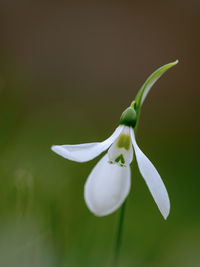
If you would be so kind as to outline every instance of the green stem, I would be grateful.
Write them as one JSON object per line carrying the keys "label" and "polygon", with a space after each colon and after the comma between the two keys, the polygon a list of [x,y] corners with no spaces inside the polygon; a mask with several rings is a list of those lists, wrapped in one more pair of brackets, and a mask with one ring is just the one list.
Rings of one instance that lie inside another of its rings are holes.
{"label": "green stem", "polygon": [[[118,229],[117,234],[115,250],[114,259],[114,263],[113,267],[117,267],[118,265],[118,260],[120,251],[122,235],[123,227],[124,217],[126,204],[127,200],[126,199],[121,208],[119,219]],[[137,122],[135,129],[134,130],[136,135],[137,127],[138,129],[138,124]],[[135,101],[133,101],[131,105],[135,106]],[[138,117],[138,121],[139,121],[140,113],[139,111]],[[135,160],[135,156],[134,154],[133,161]]]}
{"label": "green stem", "polygon": [[118,260],[120,251],[122,235],[123,227],[124,218],[126,203],[126,201],[125,201],[122,206],[121,209],[119,219],[118,229],[117,234],[115,250],[114,259],[114,265],[112,266],[117,267],[118,265]]}
{"label": "green stem", "polygon": [[[134,127],[135,136],[137,130],[140,117],[141,107],[142,104],[144,100],[144,94],[146,91],[146,95],[147,94],[155,82],[169,69],[178,63],[178,59],[176,61],[165,65],[158,69],[152,74],[149,77],[139,91],[135,99],[131,104],[130,107],[134,108],[136,112],[137,116],[137,118],[136,125],[132,126]],[[124,216],[126,204],[126,200],[122,206],[120,213],[117,235],[114,259],[114,267],[118,267],[118,261],[121,243],[123,226]],[[120,120],[124,120],[123,122],[128,122],[126,121],[124,119],[123,114]],[[130,122],[130,117],[129,119],[129,124]]]}

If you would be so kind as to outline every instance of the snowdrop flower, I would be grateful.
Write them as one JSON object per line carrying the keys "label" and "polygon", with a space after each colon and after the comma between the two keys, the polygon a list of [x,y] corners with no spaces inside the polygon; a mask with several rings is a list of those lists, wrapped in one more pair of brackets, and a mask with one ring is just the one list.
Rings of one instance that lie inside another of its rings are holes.
{"label": "snowdrop flower", "polygon": [[129,194],[131,186],[131,171],[130,166],[135,154],[135,156],[139,170],[147,185],[162,215],[166,219],[170,210],[170,203],[167,191],[163,182],[158,172],[154,166],[144,153],[141,150],[137,144],[135,136],[135,130],[139,120],[140,112],[141,107],[150,89],[155,82],[166,71],[177,63],[177,61],[168,64],[155,71],[147,80],[138,93],[135,100],[122,114],[119,125],[109,138],[102,142],[90,143],[74,145],[58,145],[52,146],[52,150],[59,155],[69,160],[80,162],[86,162],[93,159],[105,151],[108,151],[98,162],[89,175],[84,187],[84,195],[85,201],[90,211],[97,216],[104,216],[110,214],[119,208]]}
{"label": "snowdrop flower", "polygon": [[129,107],[125,112],[124,119],[120,120],[121,125],[117,127],[113,134],[109,138],[102,142],[74,145],[51,146],[53,151],[67,159],[79,162],[85,162],[93,159],[103,152],[108,149],[108,153],[106,153],[93,169],[90,174],[85,184],[84,193],[85,200],[89,209],[97,216],[104,216],[113,212],[121,206],[130,191],[131,183],[131,174],[130,165],[133,159],[134,151],[139,169],[162,214],[166,218],[169,212],[169,200],[167,192],[163,183],[158,173],[152,164],[139,148],[136,142],[133,127],[136,122],[136,113],[133,108]]}

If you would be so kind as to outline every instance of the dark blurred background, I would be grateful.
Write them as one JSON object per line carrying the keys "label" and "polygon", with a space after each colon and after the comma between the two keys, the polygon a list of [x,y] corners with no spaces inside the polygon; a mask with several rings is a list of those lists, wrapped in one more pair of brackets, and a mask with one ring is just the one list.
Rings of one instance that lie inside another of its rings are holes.
{"label": "dark blurred background", "polygon": [[138,144],[155,165],[164,180],[171,199],[171,212],[168,220],[164,221],[135,165],[132,169],[132,189],[128,198],[119,266],[134,267],[200,267],[200,222],[199,131],[199,100],[200,94],[199,81],[200,37],[199,33],[200,15],[200,2],[196,0],[152,1],[46,1],[0,0],[0,191],[0,267],[62,267],[93,266],[98,267],[111,266],[119,211],[107,217],[97,218],[88,211],[83,198],[83,187],[89,173],[100,157],[88,163],[80,164],[68,161],[50,151],[51,144],[70,144],[105,140],[109,136],[118,124],[121,113],[130,103],[145,80],[155,69],[179,58],[179,64],[165,74],[153,87],[144,104],[137,138]]}

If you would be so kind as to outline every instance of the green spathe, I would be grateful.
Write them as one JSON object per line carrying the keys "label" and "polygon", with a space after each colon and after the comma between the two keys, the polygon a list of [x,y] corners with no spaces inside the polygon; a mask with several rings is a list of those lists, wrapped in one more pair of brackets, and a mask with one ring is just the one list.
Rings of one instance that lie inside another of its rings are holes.
{"label": "green spathe", "polygon": [[137,94],[135,99],[132,103],[131,106],[134,106],[137,114],[137,123],[135,128],[135,132],[136,131],[139,121],[140,117],[141,107],[143,103],[151,88],[155,83],[165,72],[178,63],[178,60],[175,61],[170,63],[169,63],[161,67],[155,71],[150,75],[142,86]]}
{"label": "green spathe", "polygon": [[120,120],[120,124],[127,126],[132,127],[134,128],[136,124],[137,117],[135,109],[132,107],[128,107],[122,114]]}
{"label": "green spathe", "polygon": [[145,99],[151,88],[158,79],[168,70],[172,67],[176,65],[178,62],[178,60],[175,61],[170,63],[169,63],[159,68],[150,75],[147,79],[143,85],[140,89],[135,99],[137,109],[135,110],[137,111],[139,110]]}

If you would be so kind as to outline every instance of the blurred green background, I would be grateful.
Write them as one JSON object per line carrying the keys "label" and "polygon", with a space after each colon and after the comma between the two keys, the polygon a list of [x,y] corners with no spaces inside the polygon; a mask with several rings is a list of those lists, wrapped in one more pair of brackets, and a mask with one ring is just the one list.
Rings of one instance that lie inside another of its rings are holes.
{"label": "blurred green background", "polygon": [[145,80],[155,69],[178,58],[180,63],[164,75],[154,86],[144,104],[137,139],[140,147],[152,161],[160,173],[167,187],[171,201],[171,212],[168,220],[164,221],[135,165],[132,169],[132,189],[128,198],[119,266],[130,267],[177,267],[200,266],[200,227],[199,130],[199,72],[200,46],[199,23],[200,2],[195,0],[155,1],[99,1],[95,2],[75,1],[28,1],[0,0],[0,153],[0,267],[44,267],[111,266],[119,211],[107,217],[97,218],[88,211],[83,198],[83,187],[89,173],[100,157],[88,163],[80,164],[68,161],[54,154],[50,149],[52,144],[72,144],[104,140],[110,135],[118,124],[121,113],[130,103]]}

